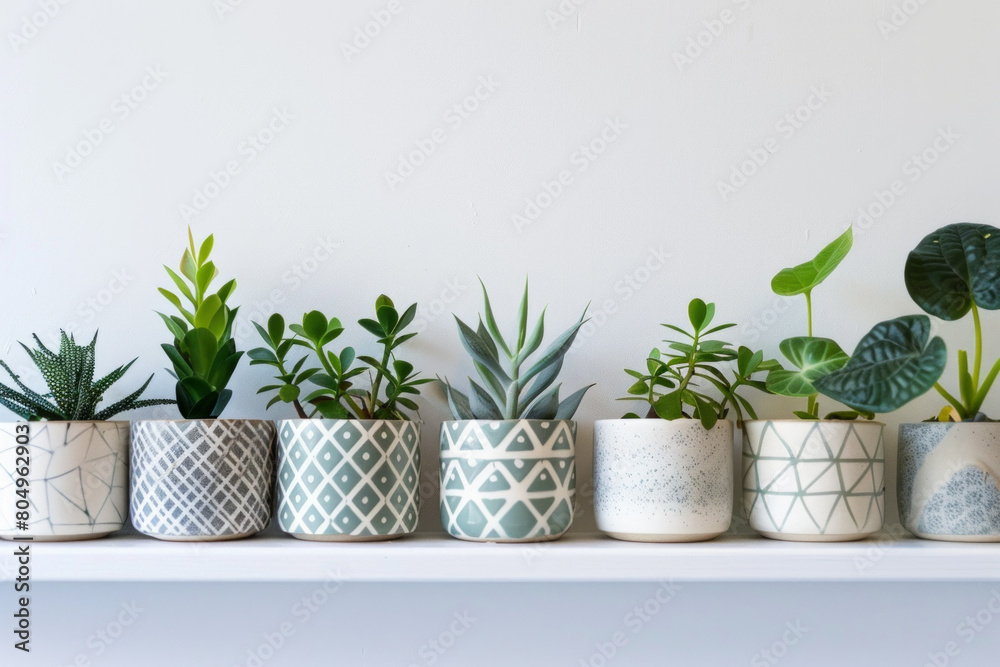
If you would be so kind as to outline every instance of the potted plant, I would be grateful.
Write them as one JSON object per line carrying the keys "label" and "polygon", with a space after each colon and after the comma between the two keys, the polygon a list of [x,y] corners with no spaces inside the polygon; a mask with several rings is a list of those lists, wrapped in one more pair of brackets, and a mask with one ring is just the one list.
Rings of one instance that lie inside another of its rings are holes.
{"label": "potted plant", "polygon": [[[946,354],[943,340],[930,337],[930,320],[924,315],[905,316],[879,323],[863,337],[850,358],[834,340],[813,336],[811,291],[833,272],[850,250],[854,238],[850,228],[807,263],[780,271],[772,281],[772,289],[781,296],[805,295],[807,307],[807,336],[784,339],[779,348],[795,369],[771,369],[765,385],[771,393],[806,399],[806,410],[796,411],[794,420],[747,420],[743,448],[743,507],[750,526],[768,538],[807,541],[840,541],[860,539],[879,531],[884,521],[884,424],[873,421],[875,412],[891,412],[930,389],[943,372]],[[833,411],[820,420],[819,393],[847,405],[851,410]]]}
{"label": "potted plant", "polygon": [[911,298],[927,313],[945,321],[956,321],[971,313],[974,333],[972,359],[966,350],[958,350],[958,392],[951,393],[939,383],[934,387],[947,403],[937,417],[922,423],[901,424],[899,431],[898,496],[900,516],[905,527],[919,537],[938,540],[988,542],[1000,541],[1000,428],[982,409],[1000,371],[1000,359],[988,367],[984,365],[984,338],[980,310],[1000,310],[1000,229],[984,224],[960,223],[947,225],[925,237],[908,256],[905,268],[905,282]]}
{"label": "potted plant", "polygon": [[590,384],[560,401],[561,384],[555,384],[565,356],[585,320],[586,311],[576,323],[558,337],[529,365],[528,360],[540,348],[544,333],[544,310],[529,334],[528,329],[528,288],[527,281],[517,317],[517,334],[508,344],[499,331],[486,289],[483,284],[484,314],[475,330],[456,317],[460,340],[469,354],[483,385],[469,378],[471,391],[467,396],[445,380],[440,383],[455,421],[445,421],[441,427],[441,516],[446,531],[454,537],[472,541],[509,542],[529,542],[555,540],[569,529],[575,512],[575,452],[576,422],[571,420]]}
{"label": "potted plant", "polygon": [[[649,405],[644,419],[631,412],[621,419],[597,420],[594,431],[594,455],[595,513],[598,529],[617,539],[650,542],[686,542],[712,539],[728,530],[732,519],[733,495],[733,423],[725,417],[731,412],[742,427],[744,411],[750,418],[757,418],[753,406],[737,392],[746,385],[766,392],[764,381],[751,379],[754,374],[775,369],[779,364],[745,347],[734,349],[730,343],[710,339],[711,335],[730,328],[736,324],[711,325],[715,315],[715,305],[695,298],[687,307],[692,332],[670,324],[661,325],[684,336],[683,341],[668,340],[668,350],[653,349],[647,358],[645,371],[625,370],[635,380],[622,400],[641,401]],[[717,365],[736,361],[733,381]],[[713,390],[719,398],[704,392]]]}
{"label": "potted plant", "polygon": [[[299,418],[278,422],[278,518],[281,529],[300,539],[319,541],[368,541],[392,539],[415,532],[418,523],[420,460],[420,427],[405,411],[418,409],[412,398],[429,379],[418,378],[411,363],[397,358],[395,349],[417,334],[404,332],[416,314],[416,303],[399,314],[390,298],[382,294],[375,302],[375,319],[361,319],[358,324],[374,335],[382,349],[380,358],[357,356],[351,346],[338,353],[324,349],[344,332],[339,320],[315,311],[304,314],[301,324],[290,324],[288,335],[282,315],[271,315],[266,328],[254,323],[266,347],[250,350],[251,365],[268,365],[277,369],[276,383],[263,387],[258,393],[275,393],[267,408],[279,402],[293,405]],[[368,389],[355,386],[355,377],[368,373]],[[299,348],[306,349],[303,355],[292,354]]]}
{"label": "potted plant", "polygon": [[269,420],[219,419],[233,392],[226,388],[243,353],[238,351],[231,332],[238,310],[226,304],[237,284],[233,279],[211,294],[208,290],[219,273],[210,257],[215,239],[210,235],[197,247],[189,228],[189,246],[182,255],[179,274],[165,267],[181,296],[161,287],[160,292],[177,310],[179,315],[160,315],[172,335],[173,343],[161,345],[172,364],[178,408],[183,420],[140,420],[133,424],[131,515],[136,529],[152,537],[174,541],[211,541],[235,539],[251,535],[265,528],[270,518],[275,426]]}
{"label": "potted plant", "polygon": [[0,507],[0,538],[30,538],[36,541],[68,541],[101,538],[122,528],[128,514],[129,425],[127,421],[108,421],[120,413],[149,406],[168,404],[173,401],[140,398],[152,379],[152,375],[138,390],[104,408],[99,407],[109,389],[126,374],[135,359],[95,381],[97,334],[87,346],[78,345],[73,337],[60,330],[59,352],[51,352],[35,334],[36,350],[20,344],[39,371],[49,390],[45,394],[31,390],[5,362],[0,363],[20,391],[0,383],[0,403],[28,423],[0,423],[0,480],[5,492]]}

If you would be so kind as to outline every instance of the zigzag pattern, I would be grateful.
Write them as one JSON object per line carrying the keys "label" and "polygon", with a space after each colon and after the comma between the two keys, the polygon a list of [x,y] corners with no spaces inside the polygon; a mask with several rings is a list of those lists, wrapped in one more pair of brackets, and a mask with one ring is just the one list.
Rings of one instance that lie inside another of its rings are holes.
{"label": "zigzag pattern", "polygon": [[292,534],[354,536],[358,537],[406,535],[415,531],[418,519],[420,450],[418,424],[406,421],[364,420],[288,420],[281,422],[279,434],[278,515],[281,529]]}
{"label": "zigzag pattern", "polygon": [[757,438],[752,432],[745,439],[743,458],[743,487],[745,512],[751,527],[762,532],[822,535],[868,533],[880,530],[884,521],[884,443],[881,427],[876,437],[866,441],[865,434],[853,424],[813,422],[804,437],[791,440],[782,435],[780,424],[766,422]]}
{"label": "zigzag pattern", "polygon": [[272,422],[260,420],[221,420],[140,421],[133,424],[132,479],[131,511],[133,523],[139,532],[156,537],[226,537],[258,532],[266,527],[270,517],[271,493],[274,472],[273,455],[275,428]]}
{"label": "zigzag pattern", "polygon": [[441,514],[446,530],[455,537],[478,540],[519,541],[557,537],[570,528],[575,508],[575,423],[568,421],[548,421],[526,420],[494,422],[468,420],[443,423],[441,434]]}

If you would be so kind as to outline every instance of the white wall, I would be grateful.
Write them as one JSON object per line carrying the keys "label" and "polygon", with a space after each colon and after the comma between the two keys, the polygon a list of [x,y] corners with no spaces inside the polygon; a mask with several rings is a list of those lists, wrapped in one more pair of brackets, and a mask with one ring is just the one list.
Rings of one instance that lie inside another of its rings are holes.
{"label": "white wall", "polygon": [[[168,308],[154,289],[167,284],[160,264],[177,264],[189,222],[199,237],[214,231],[223,277],[238,277],[243,314],[261,313],[278,297],[288,317],[317,307],[350,323],[367,314],[378,293],[421,304],[424,330],[407,351],[423,372],[459,378],[469,372],[449,312],[474,320],[481,303],[474,276],[482,276],[509,325],[524,277],[530,275],[535,306],[550,304],[549,331],[568,326],[589,301],[594,319],[564,372],[567,388],[598,381],[581,409],[581,483],[589,476],[590,421],[624,412],[613,400],[628,385],[622,367],[637,364],[664,333],[658,323],[682,320],[690,297],[717,301],[721,319],[743,323],[732,339],[776,353],[779,339],[804,331],[803,303],[775,300],[767,285],[777,269],[806,259],[871,207],[877,216],[860,222],[854,253],[815,295],[817,332],[850,347],[878,320],[915,311],[901,280],[905,255],[929,230],[954,221],[996,222],[991,195],[999,150],[996,31],[1000,7],[984,0],[843,3],[737,0],[614,3],[607,0],[485,3],[186,0],[153,4],[9,0],[0,17],[0,247],[3,279],[0,354],[19,367],[25,359],[13,342],[75,325],[82,333],[101,327],[100,358],[106,368],[139,355],[131,383],[156,370],[152,395],[173,394],[160,346],[167,336],[154,310]],[[265,400],[254,395],[267,373],[244,364],[236,374],[230,416],[261,416]],[[428,470],[432,471],[442,404],[431,397],[423,402]],[[740,188],[720,194],[733,169],[768,146],[773,153]],[[434,152],[399,184],[386,178],[411,151],[437,137]],[[564,171],[561,193],[528,225],[514,222],[527,208]],[[897,422],[928,417],[940,402],[930,395],[886,419],[892,438]],[[355,53],[346,47],[374,18],[392,20]],[[971,325],[960,323],[938,327],[953,351]],[[781,417],[793,408],[786,400],[760,400],[764,413]],[[603,134],[615,140],[591,159],[579,151]],[[481,98],[464,118],[453,109],[478,91]],[[783,120],[811,101],[805,123]],[[937,160],[923,170],[913,161],[925,151]],[[257,150],[247,141],[257,135],[273,141]],[[428,511],[423,526],[436,530],[436,512]],[[233,177],[212,177],[230,164]],[[586,512],[577,529],[594,527]]]}

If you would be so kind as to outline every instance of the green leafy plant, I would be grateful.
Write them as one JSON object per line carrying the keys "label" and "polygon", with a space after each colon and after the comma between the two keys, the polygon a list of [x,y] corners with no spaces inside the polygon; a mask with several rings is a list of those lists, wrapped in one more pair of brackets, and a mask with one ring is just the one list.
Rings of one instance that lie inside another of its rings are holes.
{"label": "green leafy plant", "polygon": [[778,347],[795,370],[781,368],[770,371],[766,381],[766,388],[777,395],[807,398],[806,410],[793,413],[801,419],[819,419],[818,395],[822,394],[847,405],[851,410],[828,413],[825,419],[855,419],[862,416],[871,420],[876,412],[890,412],[929,390],[943,372],[946,354],[944,342],[938,337],[930,339],[930,320],[924,315],[909,315],[879,323],[861,340],[851,357],[834,340],[813,336],[812,291],[833,273],[849,252],[853,244],[853,231],[849,228],[821,251],[813,260],[779,272],[772,281],[772,291],[781,296],[805,295],[807,308],[807,336],[787,338]]}
{"label": "green leafy plant", "polygon": [[[710,335],[734,327],[732,323],[710,327],[715,315],[715,305],[696,298],[689,303],[688,314],[692,332],[670,324],[661,325],[685,336],[685,341],[666,340],[668,352],[654,347],[646,361],[646,373],[626,368],[626,373],[637,379],[628,390],[628,396],[618,399],[626,401],[644,401],[650,405],[645,417],[672,420],[686,418],[699,419],[705,429],[710,429],[732,409],[737,419],[737,425],[742,426],[744,414],[756,420],[756,414],[750,402],[737,392],[745,385],[766,392],[765,381],[752,379],[753,374],[779,369],[780,365],[775,360],[764,360],[763,353],[741,346],[737,351],[729,342],[707,339]],[[736,361],[735,379],[730,380],[717,364]],[[705,393],[699,383],[711,386],[721,395],[721,399]],[[627,413],[624,418],[639,418],[637,413]]]}
{"label": "green leafy plant", "polygon": [[152,380],[152,374],[139,389],[102,410],[97,410],[106,392],[121,379],[133,364],[135,359],[94,381],[97,333],[88,346],[77,345],[74,337],[61,330],[59,352],[55,354],[43,345],[37,335],[33,336],[39,348],[34,350],[21,343],[22,347],[40,372],[49,392],[41,394],[28,388],[4,361],[0,361],[0,365],[10,376],[21,392],[0,383],[0,404],[27,421],[105,421],[120,413],[146,407],[174,403],[164,399],[139,399]]}
{"label": "green leafy plant", "polygon": [[954,396],[938,382],[933,387],[948,403],[937,418],[942,421],[983,420],[982,407],[1000,372],[1000,358],[984,374],[983,333],[980,310],[1000,310],[1000,230],[990,225],[967,223],[956,223],[945,226],[926,236],[908,256],[904,273],[907,290],[917,305],[927,313],[946,321],[957,321],[971,312],[974,332],[974,349],[971,369],[967,350],[958,350],[958,397]]}
{"label": "green leafy plant", "polygon": [[[410,397],[420,394],[419,386],[432,380],[428,378],[418,378],[411,363],[396,358],[394,350],[417,333],[403,333],[415,316],[416,304],[411,305],[400,315],[389,297],[381,294],[375,302],[376,319],[361,319],[358,324],[376,336],[382,348],[381,358],[357,355],[351,346],[338,353],[324,349],[345,331],[337,318],[328,318],[317,310],[303,315],[302,323],[288,325],[291,336],[286,335],[285,320],[277,313],[269,318],[266,329],[259,324],[253,323],[267,347],[250,350],[251,365],[268,365],[277,369],[276,384],[264,386],[257,393],[277,392],[266,408],[281,402],[292,404],[300,418],[314,418],[317,414],[330,419],[372,419],[405,420],[411,419],[404,410],[417,410],[418,406]],[[367,371],[370,381],[368,390],[356,387],[353,379]],[[293,351],[299,347],[306,348],[307,353],[293,360]],[[303,388],[307,382],[317,387],[307,394]],[[353,366],[356,359],[365,365]]]}
{"label": "green leafy plant", "polygon": [[545,308],[529,335],[528,328],[528,285],[527,280],[517,316],[517,332],[510,345],[501,334],[495,320],[486,287],[481,282],[484,301],[484,313],[474,330],[456,316],[460,340],[471,357],[482,384],[469,378],[471,393],[467,395],[454,388],[447,379],[440,381],[454,419],[508,420],[515,419],[571,419],[591,385],[580,389],[560,402],[559,395],[561,384],[554,384],[569,350],[581,326],[585,323],[586,309],[577,322],[561,334],[528,366],[527,361],[540,348],[544,334]]}
{"label": "green leafy plant", "polygon": [[216,293],[209,293],[208,289],[219,273],[210,256],[215,239],[211,234],[197,247],[189,227],[189,247],[183,252],[179,274],[168,267],[164,267],[184,300],[168,289],[160,288],[160,293],[179,311],[179,316],[158,313],[174,337],[173,343],[161,345],[174,367],[170,374],[177,379],[176,394],[179,411],[185,419],[209,419],[219,417],[232,397],[232,391],[226,388],[243,353],[237,350],[231,331],[239,308],[230,308],[226,303],[236,287],[236,280],[227,281]]}

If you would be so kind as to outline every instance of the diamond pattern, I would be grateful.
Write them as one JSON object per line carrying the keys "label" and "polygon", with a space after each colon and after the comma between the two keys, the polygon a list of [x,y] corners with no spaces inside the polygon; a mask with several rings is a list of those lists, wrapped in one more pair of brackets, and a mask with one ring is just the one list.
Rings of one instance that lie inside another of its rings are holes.
{"label": "diamond pattern", "polygon": [[278,480],[279,522],[281,529],[292,534],[364,537],[389,537],[409,534],[416,530],[419,500],[418,484],[420,459],[419,442],[419,426],[414,422],[381,420],[286,420],[281,423],[279,438],[279,465],[282,473]]}
{"label": "diamond pattern", "polygon": [[28,532],[16,530],[16,501],[17,427],[25,424],[0,423],[0,537],[75,538],[98,536],[122,529],[128,514],[128,468],[129,426],[127,422],[29,422],[30,483],[28,497],[30,517]]}
{"label": "diamond pattern", "polygon": [[218,420],[140,421],[133,424],[132,481],[132,521],[138,531],[154,537],[217,538],[241,536],[263,530],[269,521],[274,468],[273,447],[276,432],[272,422],[260,420]]}
{"label": "diamond pattern", "polygon": [[474,540],[527,541],[557,537],[569,530],[575,505],[575,446],[576,422],[562,420],[519,420],[497,421],[466,420],[444,422],[441,429],[441,514],[446,530],[455,537]]}
{"label": "diamond pattern", "polygon": [[882,527],[884,516],[884,461],[883,426],[877,423],[855,422],[783,422],[758,421],[747,423],[747,434],[744,439],[743,468],[744,511],[752,528],[761,532],[779,534],[842,536],[848,539],[877,531]]}

